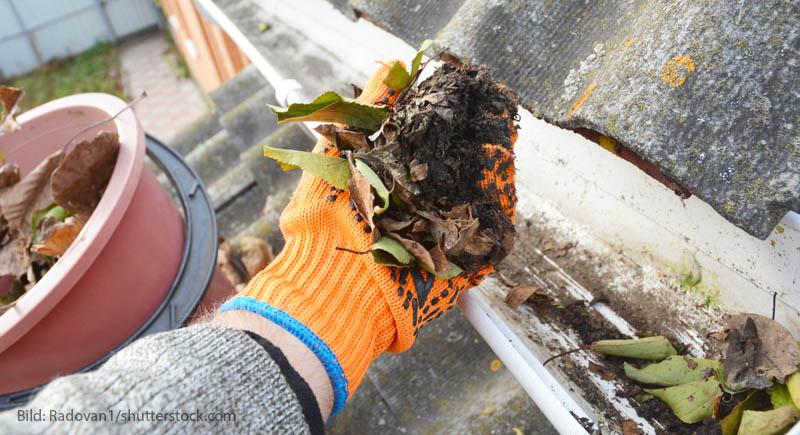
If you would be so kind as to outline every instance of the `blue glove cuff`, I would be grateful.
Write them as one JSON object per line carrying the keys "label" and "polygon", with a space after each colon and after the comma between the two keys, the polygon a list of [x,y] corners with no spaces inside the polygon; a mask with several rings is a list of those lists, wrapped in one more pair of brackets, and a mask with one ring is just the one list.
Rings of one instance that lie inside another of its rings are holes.
{"label": "blue glove cuff", "polygon": [[316,355],[323,365],[330,379],[334,392],[334,402],[331,417],[339,413],[343,407],[349,394],[348,389],[348,382],[343,370],[336,356],[325,342],[318,337],[315,333],[302,323],[285,312],[266,303],[247,297],[238,296],[225,302],[221,308],[222,312],[233,310],[245,310],[259,315],[282,327],[300,340]]}

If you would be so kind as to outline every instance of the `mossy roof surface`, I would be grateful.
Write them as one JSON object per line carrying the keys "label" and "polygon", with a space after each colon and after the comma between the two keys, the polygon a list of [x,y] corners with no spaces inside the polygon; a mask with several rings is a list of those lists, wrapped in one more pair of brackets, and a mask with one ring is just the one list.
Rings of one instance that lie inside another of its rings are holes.
{"label": "mossy roof surface", "polygon": [[800,211],[800,2],[780,0],[746,1],[714,0],[642,1],[547,0],[535,1],[452,0],[448,1],[392,0],[329,0],[347,15],[367,18],[415,46],[427,38],[436,41],[429,54],[445,47],[462,62],[489,64],[495,77],[515,90],[523,106],[538,117],[568,129],[583,131],[602,143],[618,144],[655,165],[664,175],[704,201],[731,222],[758,238],[766,238],[788,210]]}

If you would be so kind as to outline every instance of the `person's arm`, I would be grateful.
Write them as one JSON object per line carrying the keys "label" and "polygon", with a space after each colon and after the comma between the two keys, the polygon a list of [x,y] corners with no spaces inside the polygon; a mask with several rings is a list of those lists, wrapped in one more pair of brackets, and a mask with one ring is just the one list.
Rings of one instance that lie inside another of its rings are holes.
{"label": "person's arm", "polygon": [[333,402],[333,392],[329,378],[322,364],[312,351],[293,335],[270,321],[256,314],[250,312],[237,310],[219,313],[211,322],[234,327],[241,330],[250,331],[268,340],[275,346],[281,350],[290,364],[306,382],[314,394],[321,413],[322,418],[325,422],[330,415]]}
{"label": "person's arm", "polygon": [[[314,380],[313,358],[304,357],[303,347],[290,344],[292,340],[260,319],[254,323],[233,313],[220,318],[221,322],[245,323],[244,330],[218,323],[203,323],[139,339],[119,352],[96,371],[57,378],[50,383],[26,406],[0,412],[0,433],[87,433],[156,433],[168,431],[203,433],[322,433],[324,424],[314,393],[302,376]],[[285,356],[270,339],[287,349]],[[293,368],[294,364],[305,374],[301,376]],[[254,329],[268,337],[247,332]]]}

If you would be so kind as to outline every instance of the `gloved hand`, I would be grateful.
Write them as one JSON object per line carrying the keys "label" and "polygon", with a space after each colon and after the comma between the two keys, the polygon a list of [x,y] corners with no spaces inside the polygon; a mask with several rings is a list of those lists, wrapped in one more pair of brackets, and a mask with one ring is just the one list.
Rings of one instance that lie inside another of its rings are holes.
{"label": "gloved hand", "polygon": [[[348,192],[333,187],[311,173],[304,173],[297,189],[280,219],[280,227],[285,238],[285,246],[271,264],[253,278],[239,294],[224,305],[222,310],[243,309],[262,315],[295,335],[317,355],[329,375],[334,391],[333,416],[341,410],[346,400],[359,385],[370,363],[383,351],[402,352],[411,346],[420,328],[452,307],[460,293],[481,282],[494,269],[488,265],[471,274],[464,273],[450,280],[440,280],[417,266],[406,268],[387,267],[374,263],[371,255],[359,255],[335,249],[340,246],[360,251],[367,251],[372,245],[370,234],[372,230],[357,212]],[[499,209],[513,221],[516,203],[513,152],[501,146],[488,144],[483,149],[487,163],[480,186],[492,198],[498,198]],[[382,82],[393,62],[381,67],[368,82],[359,98],[363,102],[393,102],[399,94],[389,90]],[[314,152],[338,156],[338,150],[323,137],[315,146]],[[513,136],[511,140],[512,148],[516,137],[513,120],[509,119]]]}

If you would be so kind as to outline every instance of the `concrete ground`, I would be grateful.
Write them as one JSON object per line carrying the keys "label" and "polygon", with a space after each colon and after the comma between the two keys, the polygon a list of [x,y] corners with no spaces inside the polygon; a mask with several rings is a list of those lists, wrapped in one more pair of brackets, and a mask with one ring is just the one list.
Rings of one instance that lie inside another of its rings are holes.
{"label": "concrete ground", "polygon": [[134,106],[134,110],[144,129],[162,141],[169,142],[180,132],[209,111],[210,107],[203,93],[193,80],[181,77],[176,67],[177,63],[176,50],[172,49],[170,40],[159,30],[132,38],[121,45],[121,66],[125,93],[134,99],[144,91],[149,95]]}

